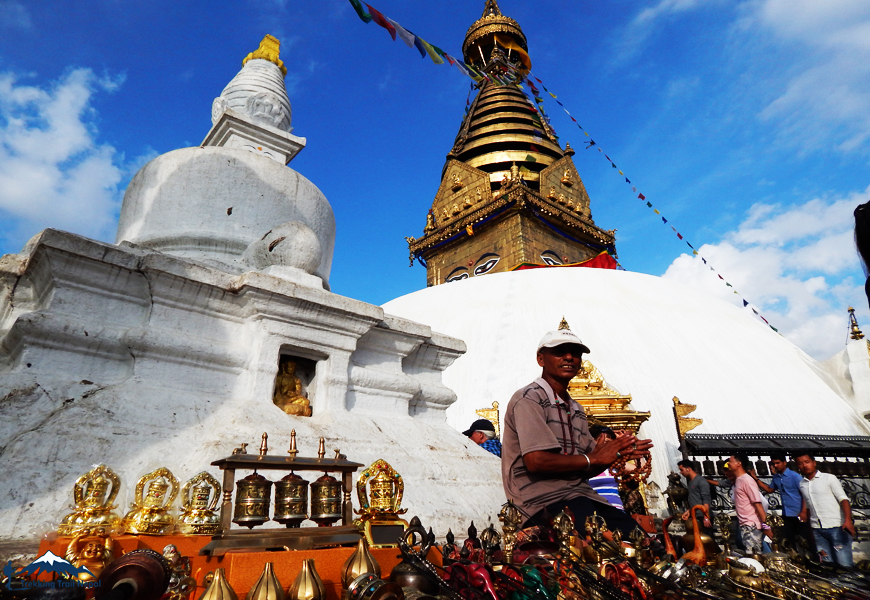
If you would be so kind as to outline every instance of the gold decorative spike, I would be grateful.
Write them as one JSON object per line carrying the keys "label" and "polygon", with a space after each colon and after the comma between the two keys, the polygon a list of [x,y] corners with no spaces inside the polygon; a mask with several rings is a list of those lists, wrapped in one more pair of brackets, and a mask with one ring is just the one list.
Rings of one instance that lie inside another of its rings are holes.
{"label": "gold decorative spike", "polygon": [[570,143],[566,143],[565,148],[565,153],[566,155],[573,156],[575,153],[574,149],[570,146]]}
{"label": "gold decorative spike", "polygon": [[244,66],[249,60],[256,59],[264,59],[277,65],[285,77],[288,71],[279,57],[280,51],[280,41],[271,35],[267,34],[260,43],[259,49],[247,55],[243,61]]}
{"label": "gold decorative spike", "polygon": [[674,409],[674,413],[677,426],[679,439],[683,439],[686,433],[697,427],[703,423],[703,419],[687,417],[685,416],[696,410],[696,405],[687,404],[681,403],[677,397],[673,397]]}
{"label": "gold decorative spike", "polygon": [[360,508],[356,513],[360,517],[353,522],[366,537],[372,547],[384,547],[374,544],[372,533],[372,528],[400,525],[407,529],[408,523],[398,516],[406,513],[407,509],[400,509],[404,491],[404,484],[401,475],[383,459],[378,459],[361,473],[356,486]]}
{"label": "gold decorative spike", "polygon": [[274,572],[272,562],[267,562],[262,573],[257,581],[246,596],[246,600],[285,600],[285,595],[284,591]]}
{"label": "gold decorative spike", "polygon": [[864,334],[862,332],[859,327],[855,316],[853,307],[849,307],[848,310],[850,318],[850,338],[854,340],[860,340],[864,338]]}
{"label": "gold decorative spike", "polygon": [[264,432],[261,438],[261,445],[259,449],[258,460],[267,455],[268,451],[268,433]]}
{"label": "gold decorative spike", "polygon": [[476,409],[475,413],[479,416],[490,421],[494,427],[496,436],[500,436],[500,432],[499,411],[498,412],[499,405],[497,401],[493,401],[492,408]]}
{"label": "gold decorative spike", "polygon": [[568,324],[566,320],[563,315],[563,317],[559,324],[558,329],[559,330],[570,330],[569,324]]}
{"label": "gold decorative spike", "polygon": [[289,596],[288,600],[325,600],[326,595],[324,585],[315,568],[315,564],[313,559],[305,559],[300,572],[289,591]]}
{"label": "gold decorative spike", "polygon": [[591,424],[597,423],[605,425],[615,430],[629,430],[636,434],[642,423],[649,419],[651,413],[636,411],[630,408],[631,395],[625,395],[608,386],[600,371],[589,360],[584,360],[576,376],[569,382],[568,391],[569,395],[583,407]]}
{"label": "gold decorative spike", "polygon": [[[179,492],[179,482],[167,468],[161,467],[141,477],[136,485],[134,500],[130,510],[124,518],[122,523],[125,533],[155,535],[161,535],[171,533],[175,525],[175,517],[169,512]],[[145,491],[147,485],[147,494]]]}
{"label": "gold decorative spike", "polygon": [[298,453],[297,445],[296,440],[296,434],[295,429],[291,429],[291,437],[290,448],[287,453],[291,455],[291,458],[295,459]]}
{"label": "gold decorative spike", "polygon": [[207,588],[200,597],[199,600],[238,600],[237,595],[229,584],[226,578],[224,568],[218,568],[213,572],[213,577]]}
{"label": "gold decorative spike", "polygon": [[177,531],[185,535],[213,535],[219,530],[219,516],[215,511],[221,492],[221,485],[209,472],[203,471],[186,482],[181,491],[182,507],[182,512],[178,520]]}
{"label": "gold decorative spike", "polygon": [[109,536],[119,529],[121,520],[120,516],[112,510],[118,507],[112,504],[120,490],[120,479],[111,469],[104,465],[98,465],[78,478],[74,484],[73,491],[75,511],[64,517],[58,529],[58,535],[74,537],[87,530],[96,531],[102,528]]}
{"label": "gold decorative spike", "polygon": [[323,459],[325,456],[325,439],[321,436],[319,440],[318,453],[318,459]]}
{"label": "gold decorative spike", "polygon": [[357,546],[354,552],[345,563],[342,572],[342,584],[346,590],[352,581],[361,575],[368,573],[375,574],[379,579],[381,576],[381,569],[377,561],[369,550],[368,543],[364,536],[358,542]]}

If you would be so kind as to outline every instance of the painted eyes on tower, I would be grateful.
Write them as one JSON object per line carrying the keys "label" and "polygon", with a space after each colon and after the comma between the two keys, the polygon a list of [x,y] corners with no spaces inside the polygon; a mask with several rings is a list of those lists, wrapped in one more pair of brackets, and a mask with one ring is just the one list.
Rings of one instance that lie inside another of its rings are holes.
{"label": "painted eyes on tower", "polygon": [[497,254],[491,253],[486,253],[478,259],[478,263],[475,267],[473,271],[474,276],[477,276],[485,274],[489,272],[497,265],[501,258]]}
{"label": "painted eyes on tower", "polygon": [[541,258],[545,264],[552,266],[558,266],[563,265],[563,262],[555,252],[550,250],[547,250],[541,254]]}
{"label": "painted eyes on tower", "polygon": [[457,267],[445,278],[445,282],[450,282],[462,280],[468,278],[469,276],[467,269],[463,267]]}

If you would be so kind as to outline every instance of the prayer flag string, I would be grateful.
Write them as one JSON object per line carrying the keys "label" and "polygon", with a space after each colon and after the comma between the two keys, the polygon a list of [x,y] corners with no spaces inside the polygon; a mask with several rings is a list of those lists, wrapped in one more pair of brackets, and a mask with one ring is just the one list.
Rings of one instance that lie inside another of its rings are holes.
{"label": "prayer flag string", "polygon": [[[473,66],[455,58],[381,13],[370,5],[359,0],[349,0],[360,19],[365,23],[373,22],[387,30],[392,40],[401,39],[408,47],[417,49],[424,59],[428,55],[434,64],[442,64],[446,61],[449,65],[453,66],[476,83],[486,80],[503,86],[514,85],[529,98],[523,84],[527,84],[531,92],[528,108],[534,113],[533,121],[558,139],[544,108],[544,98],[541,89],[554,100],[588,139],[585,143],[586,149],[596,148],[637,196],[637,198],[661,218],[663,224],[669,224],[668,220],[638,189],[627,176],[603,150],[564,105],[553,92],[548,89],[539,78],[527,72],[508,66],[497,72],[483,73]],[[744,306],[749,308],[773,330],[779,332],[722,276],[674,226],[670,225],[677,238],[685,242],[692,251],[692,255],[699,257],[706,266],[736,294],[740,296]],[[534,129],[536,143],[543,136],[543,131]],[[470,109],[470,90],[465,109],[465,119]],[[526,162],[535,162],[533,155],[527,155]],[[535,146],[531,144],[530,151],[538,151]],[[540,85],[539,89],[534,82]]]}

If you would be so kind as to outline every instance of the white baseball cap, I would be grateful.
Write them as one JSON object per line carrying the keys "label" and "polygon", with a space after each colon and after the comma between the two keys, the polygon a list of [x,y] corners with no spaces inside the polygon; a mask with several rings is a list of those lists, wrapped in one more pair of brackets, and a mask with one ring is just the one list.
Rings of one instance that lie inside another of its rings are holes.
{"label": "white baseball cap", "polygon": [[590,353],[589,349],[575,333],[567,329],[561,329],[547,332],[539,342],[537,350],[539,351],[543,348],[551,348],[565,344],[572,344],[579,345],[582,349],[583,353]]}

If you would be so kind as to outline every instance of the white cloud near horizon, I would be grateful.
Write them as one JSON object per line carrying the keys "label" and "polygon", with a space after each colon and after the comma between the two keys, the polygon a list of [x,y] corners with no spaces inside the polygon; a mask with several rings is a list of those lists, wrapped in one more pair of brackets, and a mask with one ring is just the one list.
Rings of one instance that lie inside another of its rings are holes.
{"label": "white cloud near horizon", "polygon": [[123,78],[98,77],[90,69],[80,68],[69,71],[57,81],[43,87],[22,84],[12,73],[0,73],[0,219],[4,223],[0,233],[1,245],[20,248],[29,237],[47,227],[62,229],[97,239],[113,238],[121,196],[120,184],[126,173],[122,156],[114,147],[97,141],[96,114],[90,105],[93,95],[100,92],[111,92],[122,84]]}
{"label": "white cloud near horizon", "polygon": [[737,229],[725,235],[720,243],[701,246],[699,253],[740,292],[735,295],[700,258],[683,254],[670,265],[663,276],[704,291],[742,307],[744,298],[788,339],[816,359],[824,360],[842,349],[845,343],[848,321],[846,309],[853,304],[860,321],[870,328],[870,316],[863,287],[864,283],[853,235],[855,206],[870,200],[870,187],[841,198],[816,198],[799,205],[786,207],[766,204],[753,205]]}

